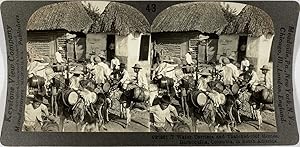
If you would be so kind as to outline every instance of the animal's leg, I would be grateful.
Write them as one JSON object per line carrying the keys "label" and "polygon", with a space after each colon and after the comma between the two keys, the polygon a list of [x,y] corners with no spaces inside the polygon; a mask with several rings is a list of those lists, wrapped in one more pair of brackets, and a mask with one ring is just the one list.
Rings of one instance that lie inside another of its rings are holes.
{"label": "animal's leg", "polygon": [[59,131],[61,132],[64,132],[64,127],[65,115],[64,117],[62,113],[60,117]]}
{"label": "animal's leg", "polygon": [[191,131],[198,132],[197,125],[197,118],[193,115],[191,116],[192,122],[192,128],[193,130]]}
{"label": "animal's leg", "polygon": [[[86,122],[85,125],[84,123],[81,129],[81,132],[85,132],[87,124]],[[76,124],[76,128],[78,132],[78,124]]]}
{"label": "animal's leg", "polygon": [[188,98],[184,97],[184,103],[186,110],[187,118],[191,117],[190,116],[189,108],[187,103],[187,99]]}
{"label": "animal's leg", "polygon": [[125,128],[126,128],[130,125],[131,119],[130,108],[125,108],[126,112],[126,124]]}
{"label": "animal's leg", "polygon": [[256,112],[258,120],[258,130],[260,130],[262,126],[262,121],[261,110],[259,109],[257,110],[256,111]]}
{"label": "animal's leg", "polygon": [[110,121],[109,118],[109,111],[107,107],[105,110],[106,121],[109,122]]}
{"label": "animal's leg", "polygon": [[186,116],[185,104],[184,100],[184,96],[181,96],[181,106],[183,111],[183,115]]}
{"label": "animal's leg", "polygon": [[124,110],[123,109],[123,105],[124,104],[120,103],[120,117],[121,119],[125,116],[123,116]]}
{"label": "animal's leg", "polygon": [[241,123],[240,112],[239,108],[237,111],[238,123]]}
{"label": "animal's leg", "polygon": [[233,106],[232,104],[229,109],[229,116],[231,123],[232,121],[233,127],[235,123],[235,120],[232,112]]}

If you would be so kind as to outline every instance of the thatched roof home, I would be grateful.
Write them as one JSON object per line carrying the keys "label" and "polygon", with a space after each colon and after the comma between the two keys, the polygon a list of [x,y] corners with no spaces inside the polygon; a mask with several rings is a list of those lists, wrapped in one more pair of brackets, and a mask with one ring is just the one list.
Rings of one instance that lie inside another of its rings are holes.
{"label": "thatched roof home", "polygon": [[116,33],[116,34],[125,36],[131,33],[137,32],[142,33],[146,33],[150,32],[150,27],[149,23],[144,15],[139,11],[131,6],[124,4],[116,2],[110,2],[106,7],[103,13],[99,17],[95,19],[93,24],[90,29],[89,32],[94,33]]}
{"label": "thatched roof home", "polygon": [[121,62],[127,64],[127,68],[129,72],[133,72],[132,68],[131,68],[134,64],[138,63],[145,67],[145,71],[150,69],[150,25],[148,21],[144,15],[139,11],[135,8],[126,4],[121,3],[117,2],[110,2],[104,9],[101,14],[96,14],[88,10],[89,14],[92,18],[94,22],[91,27],[87,36],[87,54],[94,52],[97,54],[104,54],[107,56],[107,60],[110,61],[115,54],[119,58]]}
{"label": "thatched roof home", "polygon": [[269,64],[271,56],[271,52],[272,42],[274,34],[274,26],[271,17],[265,12],[259,8],[251,5],[246,5],[242,10],[236,18],[236,19],[229,23],[226,27],[222,33],[220,37],[219,44],[220,49],[218,51],[218,55],[224,54],[228,54],[233,52],[236,56],[238,62],[240,62],[245,56],[249,58],[250,62],[255,65],[256,69],[259,70],[259,68],[265,64]]}
{"label": "thatched roof home", "polygon": [[93,22],[92,20],[87,14],[83,6],[80,2],[60,2],[42,7],[33,13],[28,22],[27,26],[27,30],[29,31],[33,31],[42,30],[42,31],[49,30],[66,30],[70,32],[85,32],[89,29]]}
{"label": "thatched roof home", "polygon": [[[161,12],[154,20],[151,26],[152,36],[152,40],[156,43],[155,50],[160,53],[164,56],[170,56],[179,58],[183,59],[189,48],[195,49],[195,52],[199,52],[198,59],[202,62],[206,62],[204,58],[208,53],[208,61],[213,60],[216,52],[218,43],[217,42],[218,36],[223,30],[228,23],[226,19],[222,10],[222,6],[218,3],[214,2],[190,2],[186,3],[182,3],[171,6]],[[204,46],[200,46],[197,44],[200,34],[210,36],[210,44],[208,45],[208,49],[206,52]],[[194,53],[194,58],[197,58],[196,53]]]}
{"label": "thatched roof home", "polygon": [[[28,37],[27,48],[31,55],[35,53],[54,59],[54,54],[59,46],[67,48],[68,54],[68,58],[72,58],[76,60],[84,59],[85,55],[85,34],[89,29],[93,22],[92,20],[86,12],[84,6],[79,2],[60,2],[49,5],[43,6],[33,13],[29,20],[27,25]],[[65,34],[69,32],[76,33],[77,35],[77,41],[72,43],[67,43]]]}
{"label": "thatched roof home", "polygon": [[240,12],[236,19],[229,23],[226,27],[223,32],[225,34],[246,34],[251,37],[257,37],[268,34],[273,35],[275,34],[272,19],[268,14],[259,8],[254,6],[248,5]]}

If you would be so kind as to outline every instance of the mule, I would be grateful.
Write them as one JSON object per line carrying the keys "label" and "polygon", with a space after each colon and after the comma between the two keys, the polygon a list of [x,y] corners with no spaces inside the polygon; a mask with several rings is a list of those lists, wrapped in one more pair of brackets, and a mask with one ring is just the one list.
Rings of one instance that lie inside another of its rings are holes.
{"label": "mule", "polygon": [[[142,88],[137,86],[135,88],[125,91],[121,94],[120,100],[121,104],[121,111],[122,115],[124,115],[126,119],[126,124],[125,128],[126,128],[130,125],[131,119],[131,113],[130,113],[134,106],[138,108],[140,107],[142,109],[147,110],[146,106],[149,105],[149,100],[150,98],[149,91],[144,91],[146,90]],[[137,105],[141,104],[140,105],[140,106]],[[125,113],[124,111],[125,109]]]}
{"label": "mule", "polygon": [[263,106],[267,104],[273,104],[273,91],[270,89],[268,89],[263,86],[257,86],[255,91],[254,91],[250,88],[249,87],[249,91],[251,91],[250,100],[249,98],[249,103],[251,107],[252,112],[251,110],[252,116],[253,118],[258,120],[258,128],[256,129],[260,130],[262,126],[262,118],[261,113],[263,109]]}

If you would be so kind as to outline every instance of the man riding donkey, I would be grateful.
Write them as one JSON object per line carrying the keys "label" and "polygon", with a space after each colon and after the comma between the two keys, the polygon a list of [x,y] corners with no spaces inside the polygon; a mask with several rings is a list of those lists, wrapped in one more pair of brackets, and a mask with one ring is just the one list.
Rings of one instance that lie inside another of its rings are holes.
{"label": "man riding donkey", "polygon": [[121,96],[120,100],[124,109],[125,109],[126,119],[126,124],[125,128],[129,126],[131,121],[131,115],[130,113],[133,108],[138,108],[142,110],[147,110],[148,108],[149,93],[149,89],[148,80],[145,73],[142,71],[142,67],[138,64],[136,64],[131,68],[133,68],[135,75],[133,79],[128,82],[129,78],[126,76],[128,76],[126,71],[122,66],[123,71],[122,84],[120,83],[123,89],[124,88],[125,89]]}
{"label": "man riding donkey", "polygon": [[221,74],[223,78],[223,83],[225,87],[224,93],[227,97],[228,101],[228,106],[229,104],[228,110],[226,110],[228,114],[233,126],[234,126],[235,119],[232,112],[233,106],[236,106],[238,115],[238,122],[241,123],[240,114],[239,115],[239,110],[241,107],[241,101],[237,98],[239,98],[239,89],[240,91],[239,83],[240,83],[239,79],[240,73],[238,70],[238,68],[232,63],[235,61],[235,57],[231,56],[227,57],[229,58],[225,57],[222,60],[223,67],[222,65],[221,71],[222,70]]}
{"label": "man riding donkey", "polygon": [[250,64],[249,68],[251,80],[249,81],[250,87],[251,96],[250,97],[250,101],[251,107],[255,112],[256,113],[252,112],[253,117],[258,119],[258,129],[260,129],[262,125],[262,120],[261,111],[264,109],[262,108],[268,104],[272,105],[273,103],[273,91],[272,76],[270,70],[270,68],[266,65],[262,65],[264,66],[259,69],[262,71],[262,76],[261,81],[258,77],[255,71],[254,70],[254,66]]}
{"label": "man riding donkey", "polygon": [[161,64],[154,70],[152,77],[154,84],[156,84],[158,89],[158,95],[160,96],[165,94],[169,94],[171,97],[171,102],[177,106],[179,104],[175,98],[177,98],[177,92],[175,88],[175,86],[179,81],[179,80],[183,77],[177,74],[180,72],[176,72],[180,70],[182,73],[182,69],[175,63],[173,59],[169,58],[165,58]]}
{"label": "man riding donkey", "polygon": [[[197,82],[197,89],[191,93],[190,97],[192,113],[192,124],[195,128],[196,133],[197,131],[196,120],[201,118],[210,126],[208,127],[219,125],[216,121],[216,114],[220,115],[221,119],[222,118],[224,111],[220,105],[224,104],[225,102],[225,96],[221,93],[223,88],[222,86],[217,84],[213,85],[210,83],[214,82],[212,80],[212,76],[211,71],[208,70],[210,69],[204,69],[199,73],[200,77]],[[223,111],[218,111],[221,110]]]}
{"label": "man riding donkey", "polygon": [[[96,65],[95,65],[93,70],[91,71],[94,76],[93,77],[93,81],[95,82],[96,86],[95,91],[98,95],[99,96],[104,94],[105,95],[109,90],[110,84],[109,84],[111,79],[110,78],[112,72],[108,65],[105,62],[105,56],[103,55],[99,55],[101,56],[97,56],[94,58]],[[106,106],[107,106],[105,114],[105,119],[108,123],[109,120],[108,115],[108,108],[110,108],[112,104],[112,103],[111,99],[107,96],[106,95],[105,102]]]}

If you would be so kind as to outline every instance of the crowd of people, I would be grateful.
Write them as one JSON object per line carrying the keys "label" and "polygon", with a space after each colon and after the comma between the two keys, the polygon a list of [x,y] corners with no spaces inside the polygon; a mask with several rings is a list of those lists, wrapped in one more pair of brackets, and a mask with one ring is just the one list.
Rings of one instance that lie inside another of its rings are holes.
{"label": "crowd of people", "polygon": [[[104,94],[105,96],[103,103],[107,104],[108,106],[112,104],[111,95],[112,90],[117,89],[124,92],[138,87],[144,91],[148,91],[148,82],[146,74],[140,64],[136,64],[132,67],[134,72],[132,75],[128,73],[125,63],[120,62],[116,55],[109,63],[108,63],[104,54],[91,53],[90,59],[85,62],[81,62],[67,61],[64,57],[64,50],[60,46],[55,54],[55,62],[51,63],[39,56],[33,58],[29,58],[28,67],[28,78],[27,103],[25,107],[25,118],[23,128],[26,131],[40,131],[43,124],[43,120],[48,119],[58,122],[58,112],[59,99],[63,99],[65,105],[67,105],[71,108],[77,105],[79,99],[68,91],[73,91],[74,94],[83,99],[84,105],[91,105],[100,99],[99,94]],[[67,99],[57,97],[60,93],[69,94]],[[106,121],[109,121],[108,115],[103,114]]]}
{"label": "crowd of people", "polygon": [[[208,100],[212,101],[214,107],[218,107],[224,103],[224,95],[238,93],[242,87],[246,87],[252,92],[256,92],[264,90],[272,91],[272,80],[271,69],[266,65],[260,68],[262,77],[259,77],[254,67],[245,56],[239,64],[234,56],[222,56],[215,63],[205,64],[198,64],[192,58],[192,54],[193,50],[189,50],[182,62],[176,62],[171,58],[166,58],[157,64],[151,72],[150,77],[146,76],[146,73],[138,62],[132,67],[135,75],[130,75],[127,69],[126,64],[121,62],[116,55],[108,64],[105,54],[97,54],[93,52],[88,60],[83,62],[79,62],[69,61],[64,58],[64,49],[60,46],[55,54],[55,62],[51,63],[44,58],[37,56],[33,58],[29,58],[28,67],[28,83],[27,102],[25,106],[25,118],[23,128],[24,131],[42,131],[44,120],[49,120],[57,122],[59,102],[57,96],[61,93],[67,92],[66,90],[76,92],[72,94],[78,95],[79,99],[69,93],[69,99],[62,98],[65,104],[73,110],[78,104],[80,98],[85,106],[93,105],[100,98],[98,94],[103,94],[106,96],[100,101],[106,104],[108,109],[112,104],[112,93],[117,89],[132,99],[132,97],[149,96],[144,93],[150,92],[151,85],[157,85],[157,94],[149,99],[145,98],[141,108],[150,112],[150,130],[156,132],[161,132],[170,131],[174,124],[173,120],[182,120],[182,116],[189,118],[191,114],[190,110],[191,105],[189,104],[192,100],[191,95],[194,91],[204,94]],[[127,100],[119,102],[125,107],[127,113],[132,109],[133,104]],[[136,88],[143,92],[137,93],[135,90],[132,95],[125,93]],[[195,100],[200,105],[207,105],[207,100],[201,104],[201,100]],[[107,114],[100,117],[104,117],[105,121],[110,121]],[[237,98],[235,102],[239,105],[242,102]],[[239,85],[236,90],[234,85]],[[126,118],[131,116],[126,113]],[[131,121],[127,119],[127,124]],[[124,116],[120,113],[120,117]]]}
{"label": "crowd of people", "polygon": [[[239,64],[233,55],[227,56],[221,56],[217,62],[203,65],[196,66],[197,63],[193,61],[192,56],[193,50],[189,50],[185,57],[185,61],[180,63],[179,64],[170,59],[164,60],[158,64],[152,74],[152,80],[155,81],[161,79],[158,84],[168,83],[173,86],[165,88],[168,92],[162,96],[161,101],[157,104],[153,104],[150,111],[152,117],[151,124],[152,131],[164,132],[169,130],[170,124],[174,124],[170,118],[172,115],[176,119],[183,119],[177,116],[185,116],[189,118],[191,112],[189,112],[190,107],[189,102],[191,102],[195,105],[207,107],[208,100],[212,101],[213,105],[216,109],[222,104],[224,105],[226,99],[226,95],[232,95],[236,97],[233,102],[237,107],[241,107],[242,103],[239,97],[240,97],[242,90],[247,90],[250,94],[266,90],[261,97],[266,97],[272,94],[272,79],[271,70],[266,64],[260,68],[261,74],[257,73],[253,64],[250,63],[246,56]],[[260,117],[261,106],[258,106],[265,101],[255,100],[252,104],[251,104],[257,112],[258,116],[259,124],[261,126],[262,121]],[[198,98],[194,103],[192,96],[194,91],[204,94],[208,99],[205,98],[203,102]],[[233,116],[229,115],[230,121],[234,120]],[[169,81],[164,79],[170,79]],[[199,110],[198,113],[202,113]],[[197,113],[196,111],[191,113]]]}

